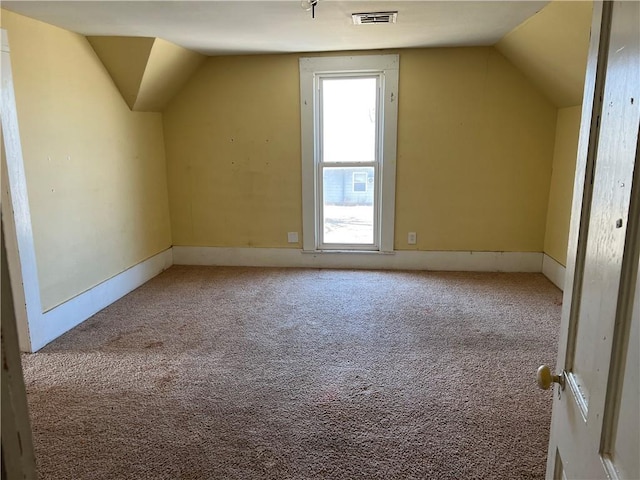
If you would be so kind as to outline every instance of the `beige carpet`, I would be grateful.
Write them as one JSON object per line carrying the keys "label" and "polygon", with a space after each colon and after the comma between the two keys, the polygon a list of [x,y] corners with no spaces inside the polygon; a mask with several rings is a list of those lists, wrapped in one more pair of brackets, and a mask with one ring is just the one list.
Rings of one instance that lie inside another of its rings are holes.
{"label": "beige carpet", "polygon": [[188,267],[173,267],[37,353],[23,357],[40,479],[543,479],[552,395],[536,388],[534,377],[539,363],[554,364],[562,293],[540,274],[435,273]]}

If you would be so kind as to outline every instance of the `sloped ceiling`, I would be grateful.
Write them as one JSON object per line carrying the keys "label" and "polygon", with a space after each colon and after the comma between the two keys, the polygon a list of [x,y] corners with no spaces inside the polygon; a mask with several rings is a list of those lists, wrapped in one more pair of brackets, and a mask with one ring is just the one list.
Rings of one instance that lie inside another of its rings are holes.
{"label": "sloped ceiling", "polygon": [[87,38],[94,50],[108,71],[128,106],[135,111],[160,112],[207,57],[158,38],[140,37],[92,36]]}
{"label": "sloped ceiling", "polygon": [[[113,78],[130,108],[143,111],[161,111],[171,98],[205,59],[204,55],[346,50],[385,48],[493,45],[515,65],[558,107],[577,105],[581,102],[592,10],[592,1],[444,1],[410,2],[368,1],[352,2],[323,0],[318,8],[316,20],[300,8],[300,0],[248,2],[237,1],[193,2],[151,1],[147,2],[5,1],[1,7],[86,35]],[[357,10],[399,9],[398,24],[357,28],[350,24],[350,13]]]}
{"label": "sloped ceiling", "polygon": [[128,106],[133,109],[136,102],[149,56],[155,39],[146,37],[88,37],[89,42],[111,76]]}
{"label": "sloped ceiling", "polygon": [[[141,1],[45,1],[3,0],[1,7],[86,36],[120,36],[162,38],[176,45],[207,55],[340,51],[451,46],[493,45],[508,32],[543,8],[549,1],[457,1],[319,0],[313,19],[312,12],[302,9],[301,0],[219,1],[167,1],[163,0]],[[389,25],[353,25],[351,13],[398,10],[397,24]]]}
{"label": "sloped ceiling", "polygon": [[162,111],[168,103],[204,61],[206,57],[198,53],[191,51],[159,38],[156,38],[152,48],[142,80],[141,87],[133,110],[146,111]]}
{"label": "sloped ceiling", "polygon": [[561,1],[557,0],[548,4],[545,8],[503,37],[495,46],[507,58],[515,65],[559,108],[577,105],[582,102],[582,97],[590,34],[593,3],[589,1]]}
{"label": "sloped ceiling", "polygon": [[[518,25],[496,43],[495,47],[516,66],[559,108],[581,104],[586,65],[593,5],[592,1],[573,1],[555,0]],[[147,37],[89,36],[89,40],[110,73],[130,108],[140,111],[161,111],[204,60],[205,56],[159,38]]]}

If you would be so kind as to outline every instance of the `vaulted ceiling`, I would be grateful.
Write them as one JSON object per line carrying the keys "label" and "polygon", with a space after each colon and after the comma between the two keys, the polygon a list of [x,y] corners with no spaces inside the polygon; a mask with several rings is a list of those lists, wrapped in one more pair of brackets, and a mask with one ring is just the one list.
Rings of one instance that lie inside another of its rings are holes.
{"label": "vaulted ceiling", "polygon": [[[304,9],[307,0],[264,1],[2,1],[3,8],[85,35],[108,70],[131,109],[143,111],[161,111],[174,94],[205,59],[205,55],[250,54],[273,53],[493,45],[526,75],[558,107],[580,104],[591,21],[592,1],[350,1],[319,0],[312,19],[312,12]],[[351,14],[366,11],[398,11],[397,24],[353,25]]]}
{"label": "vaulted ceiling", "polygon": [[586,66],[592,14],[592,2],[570,1],[554,1],[537,14],[529,19],[505,36],[496,44],[496,48],[524,73],[558,107],[566,107],[580,104],[582,100],[584,77]]}
{"label": "vaulted ceiling", "polygon": [[[319,0],[312,19],[312,12],[301,8],[301,0],[266,1],[155,1],[2,1],[3,8],[88,36],[158,37],[185,48],[208,55],[328,51],[397,48],[483,45],[492,45],[510,31],[544,7],[548,1],[349,1]],[[392,25],[354,25],[350,14],[368,11],[398,11],[397,23]]]}

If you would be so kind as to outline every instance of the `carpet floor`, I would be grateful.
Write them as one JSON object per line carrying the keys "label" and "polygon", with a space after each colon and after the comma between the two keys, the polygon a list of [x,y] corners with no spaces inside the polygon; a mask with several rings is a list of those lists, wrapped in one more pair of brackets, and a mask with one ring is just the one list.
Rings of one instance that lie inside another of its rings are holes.
{"label": "carpet floor", "polygon": [[535,373],[539,363],[554,364],[562,293],[540,274],[401,272],[292,269],[189,267],[174,266],[36,353],[22,357],[40,479],[544,479],[552,394],[536,388]]}

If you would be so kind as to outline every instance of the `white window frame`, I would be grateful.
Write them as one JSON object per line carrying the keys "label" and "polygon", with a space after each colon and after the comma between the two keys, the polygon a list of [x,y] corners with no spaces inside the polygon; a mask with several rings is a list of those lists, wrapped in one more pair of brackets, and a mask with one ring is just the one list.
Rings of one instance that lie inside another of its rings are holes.
{"label": "white window frame", "polygon": [[[325,57],[308,57],[300,58],[301,130],[302,164],[303,251],[315,252],[322,250],[320,243],[320,227],[318,202],[320,198],[318,190],[318,160],[319,156],[318,133],[320,126],[317,110],[319,78],[330,75],[380,75],[381,98],[380,127],[381,136],[379,152],[381,156],[376,173],[377,178],[380,183],[379,198],[380,205],[376,231],[373,236],[378,239],[374,248],[381,252],[392,252],[394,245],[394,226],[395,204],[397,126],[397,110],[399,55],[363,55],[359,56]],[[353,251],[370,249],[357,246],[344,246],[343,249]]]}

